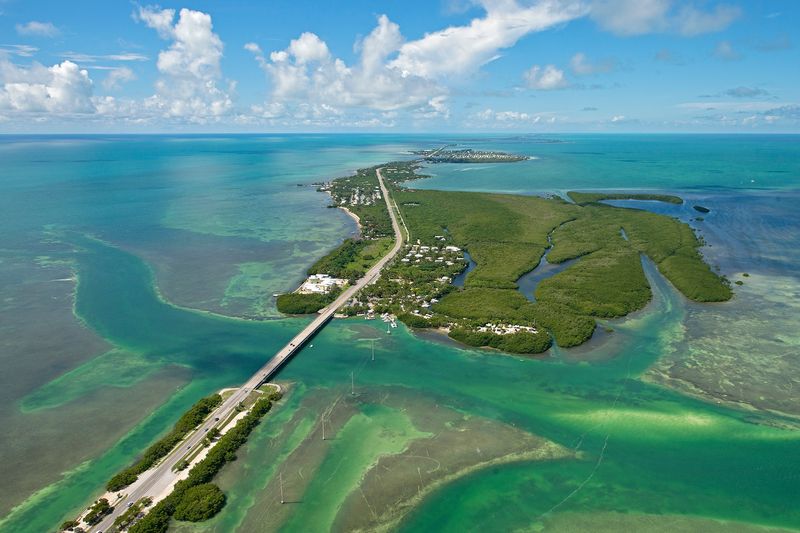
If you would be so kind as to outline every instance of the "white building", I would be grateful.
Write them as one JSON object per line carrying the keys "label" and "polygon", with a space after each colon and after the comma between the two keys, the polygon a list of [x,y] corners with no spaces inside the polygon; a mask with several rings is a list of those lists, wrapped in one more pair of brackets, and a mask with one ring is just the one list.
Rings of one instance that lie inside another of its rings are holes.
{"label": "white building", "polygon": [[300,286],[297,292],[304,294],[324,294],[329,292],[338,287],[341,287],[347,284],[347,280],[338,278],[334,278],[326,274],[314,274],[309,276],[305,282]]}

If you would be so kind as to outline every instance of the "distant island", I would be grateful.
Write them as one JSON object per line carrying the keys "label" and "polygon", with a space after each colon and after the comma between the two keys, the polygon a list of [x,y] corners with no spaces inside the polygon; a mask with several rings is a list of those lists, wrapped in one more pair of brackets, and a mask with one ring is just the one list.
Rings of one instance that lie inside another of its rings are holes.
{"label": "distant island", "polygon": [[[331,303],[347,284],[361,277],[393,245],[392,228],[386,204],[381,195],[376,172],[379,168],[408,235],[402,251],[384,270],[380,278],[353,297],[340,312],[348,316],[381,317],[388,322],[401,321],[410,327],[437,330],[466,345],[494,348],[509,353],[532,354],[544,352],[554,343],[564,348],[580,345],[592,337],[598,319],[622,317],[647,305],[652,293],[640,259],[646,256],[671,283],[689,299],[700,302],[721,302],[733,297],[729,281],[713,271],[701,256],[701,243],[690,226],[674,218],[638,209],[617,207],[606,204],[602,200],[647,200],[681,204],[683,199],[669,195],[603,192],[568,192],[573,204],[558,196],[548,197],[410,189],[409,182],[426,176],[419,173],[423,160],[386,163],[322,185],[318,189],[331,195],[332,205],[346,210],[360,222],[360,238],[347,240],[308,269],[312,278],[298,291],[277,297],[278,310],[291,314],[313,313]],[[523,294],[519,283],[544,260],[560,268],[536,284],[533,294]],[[446,152],[434,155],[422,150],[425,161]]]}
{"label": "distant island", "polygon": [[433,150],[421,150],[412,152],[413,154],[421,156],[424,161],[435,163],[496,163],[517,162],[529,159],[528,157],[519,155],[496,151],[481,151],[469,149],[450,150],[443,148]]}

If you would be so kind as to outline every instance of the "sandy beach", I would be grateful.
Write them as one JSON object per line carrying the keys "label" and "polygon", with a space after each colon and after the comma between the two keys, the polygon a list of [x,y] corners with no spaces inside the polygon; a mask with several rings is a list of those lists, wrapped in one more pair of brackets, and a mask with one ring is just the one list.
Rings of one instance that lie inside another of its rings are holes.
{"label": "sandy beach", "polygon": [[360,218],[346,207],[342,206],[338,206],[339,209],[341,209],[356,222],[357,228],[357,234],[360,236],[362,232],[362,226],[360,222]]}

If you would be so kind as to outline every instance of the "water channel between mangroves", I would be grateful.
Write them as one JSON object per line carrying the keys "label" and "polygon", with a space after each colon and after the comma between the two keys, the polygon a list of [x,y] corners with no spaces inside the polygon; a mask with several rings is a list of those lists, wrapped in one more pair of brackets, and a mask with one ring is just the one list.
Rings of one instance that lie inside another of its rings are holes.
{"label": "water channel between mangroves", "polygon": [[[645,269],[655,297],[645,310],[606,325],[615,332],[578,350],[552,350],[545,358],[520,358],[428,341],[399,326],[388,336],[382,324],[356,319],[334,321],[280,373],[278,380],[290,386],[284,402],[266,419],[218,481],[228,496],[228,506],[212,521],[198,525],[177,524],[176,531],[324,531],[389,527],[405,531],[435,530],[548,531],[604,530],[755,531],[758,525],[799,529],[798,493],[800,436],[793,418],[800,414],[790,375],[799,362],[783,355],[796,351],[798,272],[796,193],[677,191],[712,208],[700,227],[709,243],[707,258],[742,284],[731,303],[707,306],[687,302],[645,261]],[[38,489],[0,522],[1,531],[47,531],[85,504],[117,469],[127,464],[197,398],[219,388],[237,384],[302,327],[306,319],[240,320],[172,304],[169,289],[160,290],[161,270],[141,258],[152,256],[100,232],[59,227],[47,229],[48,268],[75,272],[74,313],[95,336],[98,356],[81,360],[19,397],[13,428],[51,424],[58,433],[58,419],[76,414],[77,434],[99,445],[69,457],[60,481],[37,473]],[[281,506],[276,495],[277,473],[283,474],[288,504]],[[689,221],[693,214],[682,207],[657,206]],[[58,447],[46,440],[34,454]],[[746,345],[752,357],[739,355],[737,345]],[[729,386],[711,381],[723,372]],[[81,404],[96,409],[82,415]],[[322,423],[330,437],[321,440]]]}

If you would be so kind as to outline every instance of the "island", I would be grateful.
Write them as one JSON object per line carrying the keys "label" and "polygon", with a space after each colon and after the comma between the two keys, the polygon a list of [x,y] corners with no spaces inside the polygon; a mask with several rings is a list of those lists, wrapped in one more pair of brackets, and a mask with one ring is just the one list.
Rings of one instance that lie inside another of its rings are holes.
{"label": "island", "polygon": [[528,157],[499,151],[484,151],[469,149],[448,150],[444,148],[433,150],[421,150],[413,152],[416,155],[420,155],[424,161],[434,163],[503,163],[523,161],[529,159]]}
{"label": "island", "polygon": [[[652,293],[641,262],[650,261],[685,297],[698,302],[722,302],[732,298],[731,282],[714,272],[703,259],[700,241],[690,226],[672,217],[643,210],[607,205],[602,200],[646,200],[681,204],[683,200],[673,195],[569,191],[570,202],[558,196],[547,197],[413,189],[412,182],[425,176],[419,173],[425,159],[394,162],[357,171],[354,175],[333,180],[318,189],[331,195],[332,206],[344,208],[360,222],[361,238],[347,240],[311,267],[310,276],[326,275],[338,281],[330,283],[330,292],[305,294],[301,291],[279,297],[278,309],[287,313],[314,312],[333,300],[349,280],[356,279],[374,264],[391,243],[392,228],[386,203],[381,196],[377,173],[380,169],[408,237],[399,254],[386,266],[380,278],[353,296],[340,314],[401,321],[410,327],[436,330],[464,344],[519,354],[543,353],[554,344],[563,347],[575,347],[591,339],[599,319],[619,318],[646,306]],[[546,262],[564,267],[538,283],[532,296],[520,292],[519,279],[536,269],[546,255]]]}
{"label": "island", "polygon": [[625,200],[656,201],[679,205],[683,203],[683,199],[677,196],[661,194],[642,193],[622,192],[624,193],[602,192],[586,192],[570,191],[567,196],[577,204],[582,205],[599,202],[607,200]]}

